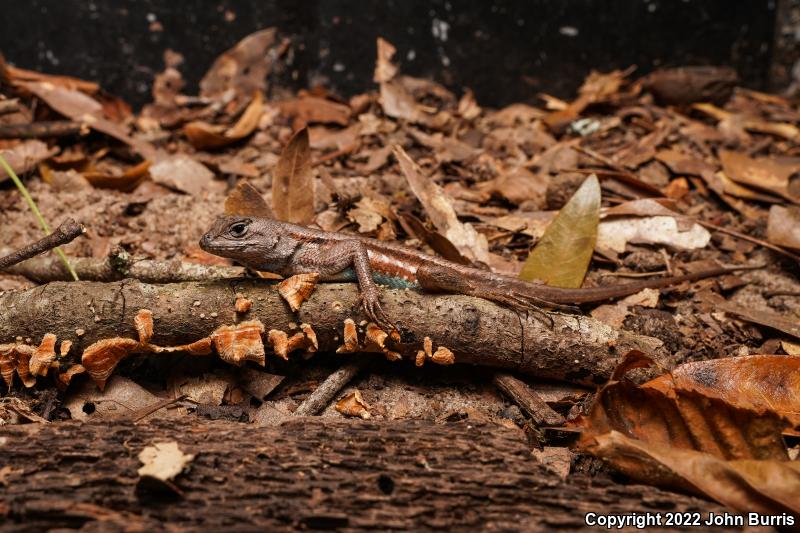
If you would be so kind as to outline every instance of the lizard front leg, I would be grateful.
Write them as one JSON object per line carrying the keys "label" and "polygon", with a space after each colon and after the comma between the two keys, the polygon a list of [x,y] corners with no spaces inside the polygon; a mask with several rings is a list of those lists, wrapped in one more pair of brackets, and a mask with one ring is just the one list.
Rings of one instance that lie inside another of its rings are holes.
{"label": "lizard front leg", "polygon": [[323,279],[336,279],[341,272],[352,267],[359,283],[361,302],[365,313],[370,320],[390,332],[397,329],[386,315],[381,306],[378,288],[373,278],[367,249],[362,242],[354,240],[346,240],[302,250],[298,253],[295,263],[302,266],[303,271],[315,271],[320,273]]}

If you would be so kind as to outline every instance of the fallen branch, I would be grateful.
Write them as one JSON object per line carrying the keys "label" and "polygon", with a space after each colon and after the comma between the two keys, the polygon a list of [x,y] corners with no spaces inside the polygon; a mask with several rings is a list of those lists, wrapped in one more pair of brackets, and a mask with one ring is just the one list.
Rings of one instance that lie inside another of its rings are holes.
{"label": "fallen branch", "polygon": [[493,380],[494,384],[508,397],[518,405],[533,421],[538,426],[559,426],[564,425],[565,421],[564,417],[555,411],[534,391],[524,382],[509,374],[501,372],[494,374]]}
{"label": "fallen branch", "polygon": [[89,128],[78,122],[70,121],[40,121],[38,122],[15,124],[4,124],[0,125],[0,139],[27,139],[42,138],[65,137],[81,135],[89,132]]}
{"label": "fallen branch", "polygon": [[[278,293],[275,285],[265,280],[241,280],[153,285],[133,280],[111,283],[88,282],[52,283],[23,291],[0,294],[0,343],[16,343],[20,337],[36,344],[48,333],[55,335],[60,342],[71,341],[70,356],[78,362],[85,349],[97,341],[119,337],[138,339],[133,320],[142,308],[152,311],[154,330],[146,342],[161,346],[176,346],[194,342],[207,337],[222,326],[231,326],[244,320],[260,322],[263,338],[296,337],[303,323],[311,325],[320,351],[333,352],[343,344],[343,324],[349,317],[359,326],[357,351],[386,351],[367,343],[358,290],[355,284],[320,284],[298,313],[293,313]],[[381,295],[384,309],[400,329],[401,339],[396,345],[387,341],[387,347],[409,361],[415,361],[427,336],[434,352],[453,352],[454,362],[508,369],[532,375],[586,384],[604,383],[625,354],[634,349],[647,353],[669,366],[662,343],[656,339],[614,329],[589,317],[551,312],[539,312],[524,316],[485,300],[461,295],[430,295],[411,291],[384,289]],[[237,313],[234,307],[237,292],[253,304],[246,313]],[[306,342],[291,345],[303,348]]]}
{"label": "fallen branch", "polygon": [[[68,218],[53,232],[36,242],[6,256],[0,258],[0,271],[18,263],[59,246],[70,242],[85,232],[85,228],[71,218]],[[59,264],[64,271],[65,275],[69,277],[69,273],[66,269],[63,264],[59,262]]]}
{"label": "fallen branch", "polygon": [[[375,530],[515,530],[584,529],[586,512],[623,515],[663,509],[677,513],[703,511],[721,515],[728,509],[711,502],[642,485],[625,485],[575,474],[564,480],[534,460],[523,432],[468,421],[454,424],[433,424],[417,421],[346,422],[304,417],[273,428],[188,417],[181,421],[154,421],[136,425],[131,422],[31,424],[3,428],[4,487],[0,494],[0,507],[7,530],[41,531],[81,527],[93,531],[154,531],[166,529],[200,531],[243,530],[253,531],[322,529]],[[135,494],[140,452],[148,445],[176,440],[180,450],[195,457],[174,482],[186,497],[167,501],[159,494]]]}
{"label": "fallen branch", "polygon": [[[168,283],[190,281],[204,281],[242,277],[245,272],[244,268],[238,267],[212,266],[182,262],[178,260],[170,261],[134,260],[126,253],[113,255],[106,259],[82,258],[71,258],[71,264],[80,279],[88,281],[119,281],[127,278],[131,278],[150,283]],[[43,257],[29,260],[7,269],[7,273],[19,275],[40,283],[71,280],[71,276],[62,263],[55,258]]]}

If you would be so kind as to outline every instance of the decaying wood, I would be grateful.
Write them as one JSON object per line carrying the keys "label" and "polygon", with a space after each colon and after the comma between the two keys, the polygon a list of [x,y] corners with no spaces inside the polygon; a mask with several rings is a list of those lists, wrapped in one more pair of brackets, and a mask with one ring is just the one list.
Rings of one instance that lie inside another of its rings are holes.
{"label": "decaying wood", "polygon": [[[1,429],[5,485],[0,493],[0,518],[11,531],[41,531],[59,528],[85,528],[91,531],[140,531],[165,529],[218,531],[356,528],[422,530],[434,529],[515,530],[583,529],[587,512],[623,514],[648,511],[725,512],[725,508],[709,502],[640,485],[622,485],[603,478],[591,479],[575,474],[564,481],[535,461],[521,431],[470,422],[438,425],[417,421],[345,422],[311,418],[295,419],[280,426],[256,428],[250,425],[186,418],[183,426],[159,420],[139,425],[130,422],[106,421],[99,424],[65,423],[42,425],[9,426]],[[174,481],[184,498],[136,492],[140,453],[145,446],[175,440],[183,453],[196,456]]]}
{"label": "decaying wood", "polygon": [[[160,346],[177,346],[204,338],[221,326],[232,325],[242,320],[260,320],[266,330],[293,331],[302,323],[310,324],[318,338],[319,352],[332,352],[342,345],[343,322],[350,317],[359,325],[365,324],[356,284],[321,284],[297,313],[292,313],[272,282],[246,279],[154,285],[132,280],[110,283],[88,282],[52,283],[23,291],[0,294],[0,343],[29,339],[37,344],[46,333],[54,333],[59,341],[72,341],[72,354],[81,354],[94,341],[121,336],[138,339],[133,319],[141,309],[151,310],[154,320],[154,334],[150,342]],[[507,369],[537,376],[587,384],[604,383],[625,354],[634,349],[647,353],[668,367],[667,354],[659,340],[612,328],[586,316],[537,312],[524,316],[485,300],[461,295],[430,295],[408,290],[382,290],[383,308],[399,328],[402,339],[390,348],[413,362],[426,336],[431,338],[433,349],[446,348],[454,354],[455,362]],[[234,306],[237,292],[250,300],[253,305],[247,313],[237,313]]]}
{"label": "decaying wood", "polygon": [[564,417],[555,411],[534,391],[525,383],[511,375],[503,372],[499,372],[494,375],[493,380],[494,384],[507,396],[517,404],[533,421],[536,425],[562,426],[565,422]]}
{"label": "decaying wood", "polygon": [[347,363],[329,375],[297,408],[294,412],[294,416],[313,416],[325,409],[325,408],[342,388],[346,386],[355,376],[360,371],[367,365],[367,359],[360,358]]}
{"label": "decaying wood", "polygon": [[[80,224],[71,218],[68,218],[60,224],[58,228],[43,238],[21,249],[0,258],[0,271],[49,250],[70,242],[85,232],[85,228]],[[68,276],[69,273],[59,259],[58,261],[64,270]]]}
{"label": "decaying wood", "polygon": [[[135,260],[124,254],[105,259],[83,258],[70,258],[70,262],[80,279],[88,281],[116,281],[131,278],[150,283],[167,283],[189,281],[200,281],[233,278],[245,275],[242,267],[213,266],[174,261]],[[68,281],[72,279],[62,262],[53,257],[42,257],[28,260],[7,269],[6,272],[22,276],[37,282],[44,283],[54,281]]]}

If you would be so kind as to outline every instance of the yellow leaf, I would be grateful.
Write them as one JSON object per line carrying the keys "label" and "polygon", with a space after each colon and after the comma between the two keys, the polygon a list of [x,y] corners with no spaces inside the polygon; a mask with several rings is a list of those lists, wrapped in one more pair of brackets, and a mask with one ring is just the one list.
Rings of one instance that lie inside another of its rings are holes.
{"label": "yellow leaf", "polygon": [[580,288],[587,269],[596,243],[600,211],[601,191],[596,175],[591,175],[585,181],[548,227],[538,244],[529,255],[519,275],[520,279],[529,281],[540,280],[552,286],[571,288]]}

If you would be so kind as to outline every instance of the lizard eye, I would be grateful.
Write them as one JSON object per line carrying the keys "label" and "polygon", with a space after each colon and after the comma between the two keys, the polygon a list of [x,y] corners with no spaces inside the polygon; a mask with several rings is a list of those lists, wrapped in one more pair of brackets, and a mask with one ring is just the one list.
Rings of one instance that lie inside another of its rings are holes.
{"label": "lizard eye", "polygon": [[230,235],[236,238],[243,237],[247,232],[248,224],[244,222],[240,222],[232,225],[229,230]]}

